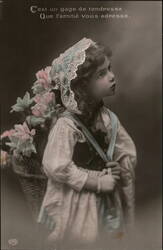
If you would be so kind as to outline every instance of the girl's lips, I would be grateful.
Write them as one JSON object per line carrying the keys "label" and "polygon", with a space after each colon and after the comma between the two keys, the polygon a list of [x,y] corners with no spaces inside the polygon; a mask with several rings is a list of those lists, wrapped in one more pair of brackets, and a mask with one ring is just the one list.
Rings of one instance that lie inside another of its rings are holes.
{"label": "girl's lips", "polygon": [[111,87],[112,90],[114,90],[116,86],[116,83],[113,83]]}

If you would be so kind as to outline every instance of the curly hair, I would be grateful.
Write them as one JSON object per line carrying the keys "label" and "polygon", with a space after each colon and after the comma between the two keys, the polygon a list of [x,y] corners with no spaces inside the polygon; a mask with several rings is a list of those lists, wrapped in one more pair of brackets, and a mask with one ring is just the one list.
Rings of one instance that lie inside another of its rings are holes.
{"label": "curly hair", "polygon": [[81,112],[82,110],[82,115],[80,115],[80,116],[87,125],[91,125],[92,124],[96,114],[99,109],[103,104],[103,101],[98,102],[94,99],[92,98],[91,93],[89,93],[88,87],[90,80],[90,79],[97,69],[98,67],[104,63],[106,57],[110,58],[112,56],[112,52],[109,46],[105,46],[98,42],[96,43],[97,47],[91,45],[86,51],[86,58],[84,63],[78,67],[77,73],[77,77],[71,81],[71,88],[74,92],[76,101],[77,101],[78,107]]}
{"label": "curly hair", "polygon": [[[93,122],[96,114],[99,109],[103,104],[103,101],[98,102],[92,98],[91,94],[88,87],[90,80],[90,79],[95,72],[99,66],[103,64],[106,56],[109,58],[112,56],[112,52],[109,46],[105,46],[98,42],[96,42],[96,47],[92,45],[85,51],[86,53],[86,58],[83,64],[78,66],[77,75],[77,77],[71,81],[71,88],[73,91],[75,95],[75,99],[77,102],[79,110],[83,113],[80,116],[87,126],[91,125]],[[55,91],[56,98],[56,102],[63,106],[61,99],[60,92],[59,90]]]}

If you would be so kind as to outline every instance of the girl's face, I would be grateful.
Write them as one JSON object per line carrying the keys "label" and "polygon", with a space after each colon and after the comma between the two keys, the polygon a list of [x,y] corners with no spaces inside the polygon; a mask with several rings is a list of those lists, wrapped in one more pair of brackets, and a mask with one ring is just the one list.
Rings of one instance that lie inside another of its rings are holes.
{"label": "girl's face", "polygon": [[90,85],[89,83],[91,93],[95,98],[100,99],[104,97],[114,95],[115,91],[115,88],[116,84],[114,75],[111,68],[111,64],[110,60],[106,57],[105,56],[105,60],[103,64],[99,66],[98,67],[96,71],[93,75],[90,80]]}

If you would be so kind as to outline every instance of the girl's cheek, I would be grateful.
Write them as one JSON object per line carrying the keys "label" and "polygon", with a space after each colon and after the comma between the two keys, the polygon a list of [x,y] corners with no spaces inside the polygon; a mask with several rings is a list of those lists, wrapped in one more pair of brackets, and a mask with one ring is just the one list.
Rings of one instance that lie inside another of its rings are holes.
{"label": "girl's cheek", "polygon": [[107,85],[109,84],[109,78],[108,73],[104,78],[103,80],[106,86]]}
{"label": "girl's cheek", "polygon": [[97,86],[99,91],[105,89],[107,84],[106,83],[106,79],[102,78],[104,79],[102,79],[99,81]]}
{"label": "girl's cheek", "polygon": [[104,87],[104,86],[102,81],[98,81],[95,87],[96,91],[97,92],[101,92],[101,91]]}
{"label": "girl's cheek", "polygon": [[103,88],[101,84],[98,82],[97,84],[97,82],[93,85],[95,86],[92,86],[91,92],[93,95],[94,96],[100,96]]}
{"label": "girl's cheek", "polygon": [[95,93],[96,97],[98,95],[99,96],[105,91],[107,83],[106,85],[106,79],[104,78],[101,79],[99,79],[95,81],[92,87],[92,92]]}

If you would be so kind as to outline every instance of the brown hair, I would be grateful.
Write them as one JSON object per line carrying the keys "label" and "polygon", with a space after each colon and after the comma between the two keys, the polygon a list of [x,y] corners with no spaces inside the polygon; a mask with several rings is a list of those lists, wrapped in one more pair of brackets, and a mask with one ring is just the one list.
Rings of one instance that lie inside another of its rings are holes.
{"label": "brown hair", "polygon": [[99,66],[103,64],[106,56],[109,58],[112,56],[112,52],[109,46],[105,46],[98,42],[97,41],[96,45],[96,47],[92,45],[86,50],[86,58],[84,63],[78,67],[77,73],[77,77],[71,81],[71,88],[74,92],[75,94],[75,98],[78,104],[78,108],[82,111],[82,116],[83,122],[84,120],[87,125],[91,125],[98,110],[103,104],[103,103],[102,99],[100,103],[98,103],[91,97],[91,93],[88,92],[88,88],[89,81],[91,77],[95,72]]}

